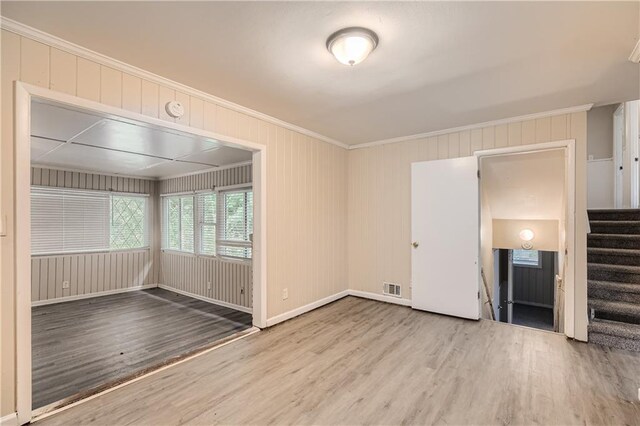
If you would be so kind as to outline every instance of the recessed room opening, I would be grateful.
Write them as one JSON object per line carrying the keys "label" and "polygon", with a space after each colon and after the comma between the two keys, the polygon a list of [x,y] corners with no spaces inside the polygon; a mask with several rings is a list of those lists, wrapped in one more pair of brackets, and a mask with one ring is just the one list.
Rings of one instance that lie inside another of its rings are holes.
{"label": "recessed room opening", "polygon": [[65,404],[251,332],[253,297],[253,225],[254,217],[252,152],[217,140],[122,117],[89,111],[63,104],[34,100],[31,104],[31,228],[32,408],[44,410]]}
{"label": "recessed room opening", "polygon": [[565,283],[568,270],[566,258],[567,248],[565,225],[569,216],[567,192],[567,150],[558,148],[538,151],[480,157],[481,242],[483,291],[487,302],[483,310],[483,316],[501,322],[550,331],[564,332]]}

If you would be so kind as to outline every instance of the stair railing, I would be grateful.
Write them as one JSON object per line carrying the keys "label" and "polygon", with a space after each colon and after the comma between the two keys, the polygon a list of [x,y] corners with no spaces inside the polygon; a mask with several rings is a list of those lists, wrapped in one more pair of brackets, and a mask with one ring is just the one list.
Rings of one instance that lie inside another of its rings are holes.
{"label": "stair railing", "polygon": [[481,275],[487,299],[487,303],[486,301],[485,304],[488,303],[490,308],[491,318],[493,320],[495,320],[495,314],[492,301],[491,295],[489,292],[487,281],[484,272],[484,268],[481,267]]}

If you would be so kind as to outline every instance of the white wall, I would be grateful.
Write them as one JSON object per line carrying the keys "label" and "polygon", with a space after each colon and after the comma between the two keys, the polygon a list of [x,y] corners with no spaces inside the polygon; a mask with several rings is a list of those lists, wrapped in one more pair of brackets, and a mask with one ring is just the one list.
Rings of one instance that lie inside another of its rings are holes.
{"label": "white wall", "polygon": [[591,108],[587,113],[587,143],[588,141],[587,152],[588,158],[599,159],[607,159],[613,157],[613,114],[619,104],[613,104]]}
{"label": "white wall", "polygon": [[613,146],[613,114],[619,104],[613,104],[592,108],[587,114],[588,164],[587,168],[588,208],[614,208],[614,179]]}
{"label": "white wall", "polygon": [[588,209],[610,209],[614,208],[614,162],[612,158],[604,158],[606,159],[589,160],[587,165]]}

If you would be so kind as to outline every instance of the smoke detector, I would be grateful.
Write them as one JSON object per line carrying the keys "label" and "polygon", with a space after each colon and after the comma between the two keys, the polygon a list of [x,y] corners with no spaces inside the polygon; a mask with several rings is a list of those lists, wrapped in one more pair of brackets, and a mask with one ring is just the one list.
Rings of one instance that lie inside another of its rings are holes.
{"label": "smoke detector", "polygon": [[179,118],[183,116],[184,114],[184,107],[181,102],[177,101],[169,101],[165,106],[166,113],[171,117],[175,118]]}

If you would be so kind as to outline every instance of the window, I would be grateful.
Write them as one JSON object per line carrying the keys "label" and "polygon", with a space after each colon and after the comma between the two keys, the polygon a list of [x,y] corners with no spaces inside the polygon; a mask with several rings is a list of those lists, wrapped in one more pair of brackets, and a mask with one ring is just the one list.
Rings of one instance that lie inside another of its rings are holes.
{"label": "window", "polygon": [[110,222],[110,245],[111,249],[124,250],[139,248],[147,245],[147,208],[146,197],[115,195],[111,197]]}
{"label": "window", "polygon": [[252,255],[253,209],[253,194],[251,188],[244,188],[216,192],[208,192],[195,195],[163,196],[163,228],[162,233],[163,249],[205,255],[216,255],[227,257],[245,259],[251,259]]}
{"label": "window", "polygon": [[163,228],[163,249],[194,253],[194,197],[190,195],[188,196],[171,196],[163,198],[164,219]]}
{"label": "window", "polygon": [[216,194],[212,192],[208,193],[203,193],[198,195],[199,250],[199,253],[209,255],[216,255]]}
{"label": "window", "polygon": [[31,187],[31,236],[32,254],[36,255],[80,252],[117,250],[141,248],[148,246],[147,229],[147,197],[135,195],[116,195],[102,191],[92,191],[47,187]]}
{"label": "window", "polygon": [[253,194],[251,188],[225,191],[219,194],[218,217],[218,254],[229,257],[242,258],[252,258],[252,252],[253,212]]}
{"label": "window", "polygon": [[523,250],[513,249],[513,264],[517,266],[527,266],[540,267],[540,262],[539,251],[535,250]]}

